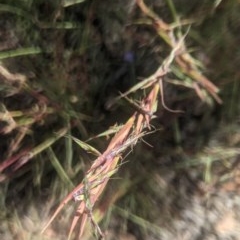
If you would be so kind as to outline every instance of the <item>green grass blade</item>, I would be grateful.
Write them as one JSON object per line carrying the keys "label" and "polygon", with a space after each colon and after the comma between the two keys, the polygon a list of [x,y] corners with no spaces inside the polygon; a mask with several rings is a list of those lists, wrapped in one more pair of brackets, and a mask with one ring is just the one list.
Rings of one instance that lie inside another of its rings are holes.
{"label": "green grass blade", "polygon": [[20,8],[5,4],[0,4],[0,12],[6,12],[14,14],[22,17],[26,17],[30,19],[33,17],[27,12],[21,9]]}
{"label": "green grass blade", "polygon": [[86,1],[84,0],[65,0],[64,2],[63,0],[63,5],[62,3],[63,7],[67,7],[77,4],[84,2]]}
{"label": "green grass blade", "polygon": [[43,53],[42,49],[38,47],[30,47],[28,48],[23,48],[19,49],[11,50],[0,52],[0,60],[8,58],[12,58],[20,56],[33,55],[34,55],[38,54]]}
{"label": "green grass blade", "polygon": [[114,134],[119,131],[122,127],[123,126],[115,126],[113,127],[112,127],[109,129],[103,132],[92,137],[87,140],[88,141],[98,138],[103,137],[108,137],[110,135]]}
{"label": "green grass blade", "polygon": [[100,156],[101,154],[98,150],[93,147],[85,142],[82,141],[74,137],[70,136],[67,136],[73,139],[80,147],[86,151],[91,153],[97,156]]}
{"label": "green grass blade", "polygon": [[[70,137],[66,138],[65,137],[65,141],[66,157],[66,167],[67,171],[71,171],[72,173],[72,167],[73,153],[72,138]],[[69,130],[67,134],[70,136],[71,136],[71,130]],[[70,123],[68,123],[68,126],[70,126]]]}
{"label": "green grass blade", "polygon": [[66,172],[61,165],[59,161],[51,147],[49,147],[47,151],[49,158],[50,161],[58,174],[62,181],[68,185],[72,188],[74,187],[74,184],[73,183],[68,176]]}
{"label": "green grass blade", "polygon": [[127,218],[144,229],[148,229],[150,231],[154,233],[159,234],[162,232],[162,229],[158,226],[136,215],[131,213],[127,210],[123,210],[125,209],[116,206],[115,205],[113,209],[119,214],[125,218]]}
{"label": "green grass blade", "polygon": [[35,156],[48,148],[57,141],[57,140],[65,135],[67,131],[67,128],[63,128],[61,129],[56,133],[52,136],[50,137],[46,140],[37,146],[29,152],[28,157],[29,159]]}

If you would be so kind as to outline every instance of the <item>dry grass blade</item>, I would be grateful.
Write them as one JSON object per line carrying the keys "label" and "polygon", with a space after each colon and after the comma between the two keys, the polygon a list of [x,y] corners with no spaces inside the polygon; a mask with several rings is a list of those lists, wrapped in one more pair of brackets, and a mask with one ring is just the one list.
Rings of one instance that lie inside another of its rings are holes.
{"label": "dry grass blade", "polygon": [[145,14],[149,16],[152,21],[156,21],[157,18],[157,22],[156,22],[158,25],[162,30],[166,30],[166,31],[170,29],[170,26],[163,21],[163,20],[159,18],[157,14],[156,14],[147,7],[143,1],[144,0],[137,0],[137,3],[141,9]]}
{"label": "dry grass blade", "polygon": [[170,108],[166,106],[164,98],[163,82],[163,81],[164,80],[160,79],[159,82],[161,97],[161,101],[164,108],[168,111],[174,113],[183,113],[183,111],[181,110],[176,110],[170,109]]}
{"label": "dry grass blade", "polygon": [[24,150],[20,153],[10,157],[3,161],[0,165],[0,172],[4,170],[10,166],[14,165],[12,169],[12,171],[15,171],[24,165],[34,157],[45,150],[51,146],[59,139],[65,135],[68,129],[67,128],[63,128],[59,130],[54,134],[37,146],[31,149],[29,148],[26,150]]}
{"label": "dry grass blade", "polygon": [[106,153],[110,150],[114,149],[117,145],[122,145],[124,140],[128,136],[131,129],[134,123],[135,119],[135,115],[133,115],[122,128],[113,138],[110,143],[106,151]]}
{"label": "dry grass blade", "polygon": [[25,83],[27,79],[25,78],[27,77],[21,74],[14,74],[10,72],[4,67],[1,64],[0,66],[0,75],[2,75],[6,80],[7,81],[12,82],[16,82],[20,84],[21,85]]}
{"label": "dry grass blade", "polygon": [[0,164],[0,172],[4,171],[7,168],[23,157],[29,154],[30,149],[26,149],[24,150],[23,150],[19,153],[7,159]]}

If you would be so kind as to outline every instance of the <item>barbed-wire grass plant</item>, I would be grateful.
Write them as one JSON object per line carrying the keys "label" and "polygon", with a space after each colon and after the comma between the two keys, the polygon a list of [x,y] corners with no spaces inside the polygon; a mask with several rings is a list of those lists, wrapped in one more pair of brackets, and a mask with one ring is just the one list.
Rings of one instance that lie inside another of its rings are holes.
{"label": "barbed-wire grass plant", "polygon": [[[79,228],[79,239],[82,235],[88,218],[94,230],[95,235],[98,239],[104,237],[104,235],[99,227],[97,222],[94,217],[93,210],[95,205],[106,186],[109,180],[118,169],[119,163],[123,154],[127,149],[136,145],[139,139],[145,135],[144,128],[151,129],[150,122],[157,108],[157,104],[160,90],[163,107],[170,111],[179,111],[168,109],[164,102],[164,91],[162,82],[167,73],[171,71],[170,66],[175,59],[182,72],[189,76],[193,81],[192,85],[199,97],[203,100],[206,100],[202,93],[205,89],[211,95],[221,104],[221,100],[217,95],[218,89],[205,77],[201,74],[197,67],[193,58],[186,52],[186,48],[184,44],[185,35],[180,34],[180,38],[175,36],[173,29],[146,6],[142,0],[136,2],[141,9],[152,21],[152,26],[156,29],[158,34],[172,47],[172,51],[159,68],[153,75],[137,84],[121,95],[115,101],[130,94],[140,89],[150,89],[149,92],[139,105],[133,104],[138,109],[121,128],[112,139],[104,153],[100,154],[95,150],[99,155],[87,172],[82,182],[69,193],[60,204],[43,230],[43,233],[49,225],[56,217],[66,204],[73,200],[80,203],[77,209],[70,228],[68,239],[70,239],[75,228],[76,228],[78,221],[81,221]],[[87,145],[82,143],[79,144],[87,150],[93,147],[84,147]]]}
{"label": "barbed-wire grass plant", "polygon": [[[48,106],[52,99],[48,97],[57,93],[48,89],[46,95],[33,89],[24,75],[13,74],[3,66],[0,66],[0,73],[8,82],[4,83],[1,90],[9,97],[23,90],[38,100],[37,104],[23,110],[10,111],[6,104],[1,103],[1,118],[7,125],[1,129],[3,134],[12,133],[15,129],[19,131],[11,145],[4,161],[0,164],[1,178],[2,182],[15,176],[16,172],[38,155],[47,153],[47,157],[63,182],[72,189],[75,184],[72,180],[71,174],[76,176],[80,171],[73,168],[73,154],[72,146],[75,141],[82,149],[93,154],[97,157],[89,169],[84,173],[82,182],[69,192],[52,215],[42,232],[46,230],[67,203],[73,202],[78,204],[77,209],[70,228],[68,239],[72,238],[74,230],[78,227],[78,238],[82,236],[88,220],[91,224],[97,238],[105,237],[98,224],[105,214],[95,207],[109,181],[118,170],[127,149],[132,149],[147,133],[153,131],[150,122],[154,117],[159,100],[165,110],[185,114],[179,109],[170,109],[165,102],[163,83],[168,73],[172,73],[177,76],[178,80],[168,81],[173,84],[180,85],[194,89],[201,100],[211,104],[213,97],[218,103],[222,102],[218,95],[219,89],[202,74],[197,60],[192,57],[185,43],[190,26],[184,27],[195,21],[179,20],[172,1],[168,1],[174,21],[171,25],[165,22],[141,0],[137,0],[136,3],[145,19],[134,22],[143,25],[155,30],[156,34],[169,46],[170,53],[153,75],[136,84],[127,91],[118,95],[110,104],[116,104],[121,99],[125,99],[128,105],[135,109],[133,115],[123,124],[98,135],[94,138],[104,135],[116,133],[102,154],[92,146],[88,141],[84,141],[72,136],[72,129],[76,126],[80,129],[81,135],[88,138],[85,127],[82,121],[95,121],[95,118],[83,113],[79,113],[77,109],[72,108],[69,94],[63,95],[65,104],[63,108],[55,105]],[[47,117],[53,114],[59,114],[64,126],[54,129],[54,134],[48,134],[35,146],[22,149],[21,145],[26,135],[30,135],[34,124],[46,121]],[[59,23],[55,22],[40,22],[30,15],[24,15],[26,13],[18,10],[16,14],[29,18],[33,25],[46,29],[76,29],[80,26],[72,22]],[[17,56],[32,55],[46,53],[54,53],[55,49],[48,48],[44,50],[36,47],[9,51],[0,54],[1,59],[13,58]],[[64,146],[66,150],[66,163],[61,164],[53,147],[59,139],[64,139]],[[131,99],[131,94],[144,90],[145,96],[137,103],[135,99]],[[65,1],[61,4],[63,8],[84,2],[85,1]],[[123,193],[118,193],[108,202],[108,207],[116,201]],[[83,39],[81,47],[81,54],[88,46],[84,45],[87,41]],[[52,68],[59,67],[59,60],[56,53],[54,61],[56,65]],[[16,12],[14,8],[10,8],[5,6],[5,11]],[[190,165],[194,165],[196,161],[189,161]],[[10,174],[4,171],[11,168]],[[65,72],[61,69],[59,76]],[[57,102],[60,98],[52,98]],[[205,157],[202,162],[207,164]],[[77,225],[80,220],[79,228]]]}

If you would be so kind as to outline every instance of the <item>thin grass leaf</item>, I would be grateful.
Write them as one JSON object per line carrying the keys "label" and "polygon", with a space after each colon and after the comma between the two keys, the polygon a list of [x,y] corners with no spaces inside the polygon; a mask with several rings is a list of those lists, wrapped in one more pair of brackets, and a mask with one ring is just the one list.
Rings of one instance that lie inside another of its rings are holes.
{"label": "thin grass leaf", "polygon": [[80,219],[81,215],[83,220],[84,216],[88,216],[84,213],[83,215],[83,211],[85,207],[84,204],[86,204],[82,201],[78,207],[78,208],[72,221],[68,235],[68,236],[67,240],[70,240],[72,236],[74,230],[76,226],[76,225]]}
{"label": "thin grass leaf", "polygon": [[42,233],[46,232],[45,231],[48,227],[53,221],[63,208],[67,203],[73,199],[73,194],[77,191],[79,191],[79,189],[83,188],[83,184],[81,183],[73,189],[62,201],[59,205],[58,207],[52,215],[50,219],[47,223],[43,228],[41,232]]}
{"label": "thin grass leaf", "polygon": [[93,117],[86,114],[80,113],[82,112],[77,112],[69,106],[68,107],[68,114],[73,117],[77,119],[86,121],[91,122],[97,122],[101,120],[102,119],[97,119]]}
{"label": "thin grass leaf", "polygon": [[210,157],[207,157],[206,159],[205,168],[204,177],[204,181],[208,184],[210,183],[212,178],[211,175],[211,171],[212,161]]}
{"label": "thin grass leaf", "polygon": [[166,1],[171,12],[174,20],[175,22],[175,23],[179,24],[179,16],[178,15],[175,7],[172,0],[166,0]]}
{"label": "thin grass leaf", "polygon": [[14,58],[20,56],[34,55],[43,53],[43,50],[41,48],[37,47],[30,47],[28,48],[24,48],[13,50],[4,51],[0,52],[0,60],[6,59],[9,58]]}
{"label": "thin grass leaf", "polygon": [[222,161],[226,159],[232,158],[240,154],[240,148],[230,148],[221,147],[217,148],[208,148],[201,154],[200,154],[193,159],[191,157],[191,159],[187,157],[186,158],[182,163],[176,165],[177,168],[184,168],[193,166],[204,165],[209,161],[209,156],[211,156],[211,162],[220,161]]}
{"label": "thin grass leaf", "polygon": [[161,78],[159,81],[159,82],[161,97],[161,101],[163,108],[170,112],[175,113],[183,113],[183,111],[181,110],[175,110],[171,109],[165,104],[164,91],[163,86],[163,82]]}
{"label": "thin grass leaf", "polygon": [[108,151],[113,149],[114,148],[118,145],[121,145],[124,140],[125,140],[128,135],[130,131],[133,126],[135,119],[136,118],[134,114],[121,129],[113,138],[109,144],[107,149],[106,152],[108,152]]}
{"label": "thin grass leaf", "polygon": [[[9,81],[7,82],[14,82],[12,83],[16,82],[21,85],[27,81],[27,77],[25,75],[18,73],[13,73],[8,70],[8,69],[1,65],[0,66],[0,74],[5,78]],[[4,108],[3,104],[1,104],[1,108]],[[0,55],[1,57],[1,53],[0,51]]]}
{"label": "thin grass leaf", "polygon": [[82,217],[82,220],[80,225],[79,238],[80,240],[80,238],[83,234],[84,230],[87,220],[88,215],[85,213],[84,213]]}
{"label": "thin grass leaf", "polygon": [[129,106],[130,106],[134,109],[138,111],[139,111],[139,113],[146,115],[151,115],[151,114],[150,112],[146,112],[142,107],[133,100],[125,96],[123,96],[123,98],[128,104],[129,102]]}
{"label": "thin grass leaf", "polygon": [[65,135],[68,129],[66,128],[62,128],[53,135],[51,136],[46,140],[34,148],[29,152],[29,158],[31,158],[35,156],[48,148],[52,145],[58,140]]}
{"label": "thin grass leaf", "polygon": [[117,132],[123,127],[121,126],[116,126],[112,127],[109,129],[103,132],[88,139],[86,142],[90,141],[97,138],[104,137],[108,137],[108,136]]}
{"label": "thin grass leaf", "polygon": [[0,12],[6,12],[11,13],[15,15],[21,16],[22,17],[26,17],[30,19],[33,17],[27,12],[17,7],[12,6],[7,4],[0,4]]}
{"label": "thin grass leaf", "polygon": [[80,26],[79,23],[70,22],[68,21],[64,21],[66,22],[55,23],[51,23],[43,22],[45,23],[39,22],[38,24],[41,28],[48,29],[77,29],[81,28],[81,24]]}
{"label": "thin grass leaf", "polygon": [[21,152],[3,161],[0,165],[0,172],[1,172],[7,168],[12,165],[16,162],[23,157],[24,157],[29,154],[30,149],[28,148],[21,151]]}
{"label": "thin grass leaf", "polygon": [[61,179],[62,179],[62,181],[71,187],[74,187],[74,185],[72,181],[70,179],[60,163],[51,147],[49,147],[47,152],[49,157],[49,159],[53,166],[56,171]]}
{"label": "thin grass leaf", "polygon": [[62,5],[63,7],[67,7],[81,3],[87,1],[85,0],[67,0],[63,1]]}
{"label": "thin grass leaf", "polygon": [[[66,168],[68,172],[72,172],[72,167],[73,153],[72,138],[68,137],[70,138],[65,138],[65,142],[66,156]],[[69,129],[67,135],[71,136],[70,121],[69,123],[69,120],[67,124]]]}
{"label": "thin grass leaf", "polygon": [[100,156],[101,154],[98,150],[93,147],[85,142],[82,141],[76,138],[71,136],[66,136],[73,139],[81,148],[90,153],[91,153],[96,156]]}
{"label": "thin grass leaf", "polygon": [[113,210],[118,211],[116,212],[125,218],[126,218],[130,220],[136,224],[140,226],[144,229],[146,229],[146,228],[150,231],[154,233],[159,235],[162,231],[162,229],[156,225],[140,217],[133,214],[128,211],[116,206],[113,206]]}

